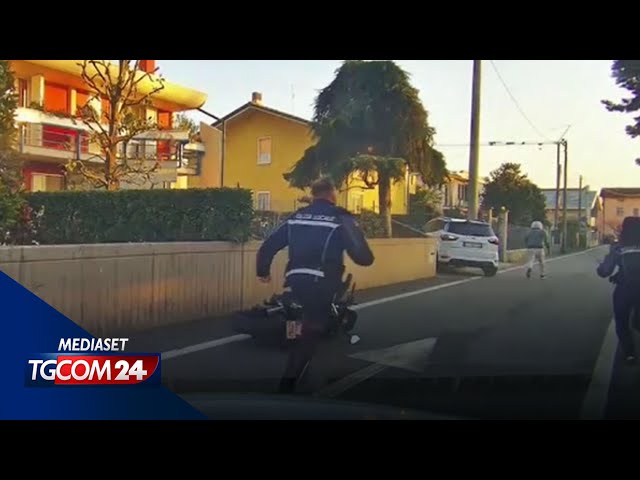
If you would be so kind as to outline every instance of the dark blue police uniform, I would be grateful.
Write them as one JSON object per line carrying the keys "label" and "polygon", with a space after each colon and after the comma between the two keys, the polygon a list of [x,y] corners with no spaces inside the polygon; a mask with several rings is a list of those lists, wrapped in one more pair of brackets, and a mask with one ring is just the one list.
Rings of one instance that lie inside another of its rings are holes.
{"label": "dark blue police uniform", "polygon": [[302,374],[314,353],[318,342],[327,325],[332,301],[341,283],[344,270],[344,251],[357,265],[368,266],[373,263],[374,257],[365,238],[354,217],[346,210],[326,200],[316,199],[310,205],[298,210],[263,242],[257,254],[257,277],[268,277],[271,264],[277,252],[288,246],[289,258],[285,274],[285,286],[291,288],[292,296],[303,306],[303,320],[302,335],[298,340],[291,353],[281,385],[281,390],[293,390],[296,381]]}
{"label": "dark blue police uniform", "polygon": [[598,275],[602,277],[610,277],[611,282],[615,284],[613,295],[614,318],[618,337],[621,347],[625,356],[632,356],[636,355],[630,324],[631,313],[635,309],[636,328],[640,327],[637,321],[640,317],[640,246],[623,246],[617,244],[610,246],[610,251],[597,268]]}

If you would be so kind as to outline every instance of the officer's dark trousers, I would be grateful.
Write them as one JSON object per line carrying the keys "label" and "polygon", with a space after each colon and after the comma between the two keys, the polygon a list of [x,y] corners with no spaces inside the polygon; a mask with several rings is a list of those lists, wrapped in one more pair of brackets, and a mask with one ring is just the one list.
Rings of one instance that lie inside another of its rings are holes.
{"label": "officer's dark trousers", "polygon": [[[625,356],[630,355],[635,355],[635,350],[631,325],[631,316],[632,312],[636,306],[635,316],[637,317],[639,313],[637,309],[640,305],[640,301],[633,291],[623,285],[616,285],[613,294],[613,303],[616,331],[622,351]],[[637,322],[637,318],[634,318],[634,327],[638,327]]]}
{"label": "officer's dark trousers", "polygon": [[303,317],[302,334],[296,341],[291,349],[283,377],[280,384],[280,392],[285,393],[293,392],[298,381],[308,366],[328,325],[332,301],[337,289],[336,284],[319,277],[303,274],[296,274],[289,277],[288,284],[291,288],[293,296],[303,306]]}

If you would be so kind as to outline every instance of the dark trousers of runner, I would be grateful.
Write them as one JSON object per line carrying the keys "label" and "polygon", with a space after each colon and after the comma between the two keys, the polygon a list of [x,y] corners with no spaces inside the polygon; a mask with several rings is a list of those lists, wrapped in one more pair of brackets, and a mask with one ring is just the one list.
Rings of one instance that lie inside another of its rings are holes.
{"label": "dark trousers of runner", "polygon": [[616,331],[622,351],[625,356],[636,354],[631,326],[632,322],[631,315],[634,308],[636,309],[633,327],[638,328],[637,322],[639,313],[637,310],[640,305],[640,299],[638,299],[636,294],[624,285],[619,284],[615,286],[613,293],[613,305]]}
{"label": "dark trousers of runner", "polygon": [[318,346],[328,326],[331,305],[337,290],[336,282],[330,282],[322,278],[304,274],[296,274],[289,277],[288,282],[294,298],[302,305],[303,315],[301,336],[297,338],[291,348],[283,376],[280,383],[279,392],[284,393],[291,393],[295,391],[296,385],[316,352]]}

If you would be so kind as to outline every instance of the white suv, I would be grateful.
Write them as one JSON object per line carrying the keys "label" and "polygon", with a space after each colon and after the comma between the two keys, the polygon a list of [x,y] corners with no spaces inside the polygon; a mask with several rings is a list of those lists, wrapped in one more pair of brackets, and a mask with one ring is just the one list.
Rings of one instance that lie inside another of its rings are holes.
{"label": "white suv", "polygon": [[423,228],[427,235],[438,240],[437,260],[439,265],[448,265],[452,267],[476,267],[481,268],[486,276],[493,276],[498,272],[499,255],[498,251],[499,241],[490,224],[485,222],[443,217],[439,217],[428,222]]}

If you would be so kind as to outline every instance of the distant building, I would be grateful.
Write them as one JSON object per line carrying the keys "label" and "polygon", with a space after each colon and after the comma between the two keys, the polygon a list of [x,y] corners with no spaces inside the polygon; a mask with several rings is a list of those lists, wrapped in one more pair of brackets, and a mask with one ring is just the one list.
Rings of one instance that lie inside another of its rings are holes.
{"label": "distant building", "polygon": [[443,199],[442,205],[444,209],[452,209],[456,208],[465,211],[468,207],[469,183],[469,173],[466,171],[459,171],[455,172],[450,172],[448,180],[442,187]]}
{"label": "distant building", "polygon": [[[599,199],[597,192],[589,189],[586,185],[582,190],[582,196],[579,188],[567,188],[567,221],[573,220],[576,221],[580,218],[585,226],[595,227],[597,212],[600,208]],[[556,188],[548,188],[546,189],[541,189],[545,199],[545,208],[546,218],[550,225],[554,226],[556,199]],[[564,207],[563,201],[564,197],[563,190],[560,188],[558,202],[559,207],[558,212],[558,221],[561,222],[563,217]]]}
{"label": "distant building", "polygon": [[[189,187],[238,187],[253,190],[254,209],[263,211],[290,212],[302,206],[301,200],[308,192],[290,186],[283,176],[292,169],[308,148],[315,144],[316,140],[312,133],[310,121],[265,105],[261,92],[252,92],[251,99],[209,126],[200,126],[206,146],[201,177],[190,177]],[[340,187],[339,204],[355,213],[367,210],[379,212],[379,193],[377,185],[369,187],[364,183],[361,172],[352,172]],[[410,173],[407,167],[404,177],[391,184],[391,213],[405,215],[408,207]]]}
{"label": "distant building", "polygon": [[[448,177],[439,189],[441,196],[441,201],[437,208],[440,212],[457,209],[462,213],[466,214],[468,210],[469,200],[469,172],[460,169],[459,171],[449,172]],[[411,194],[415,193],[419,189],[429,188],[421,181],[419,174],[411,174],[409,180],[409,190]],[[482,194],[483,186],[483,179],[479,178],[480,195]]]}
{"label": "distant building", "polygon": [[596,225],[601,236],[617,235],[619,229],[624,218],[628,216],[640,216],[640,188],[602,188],[600,192],[600,196],[602,207],[596,219]]}

